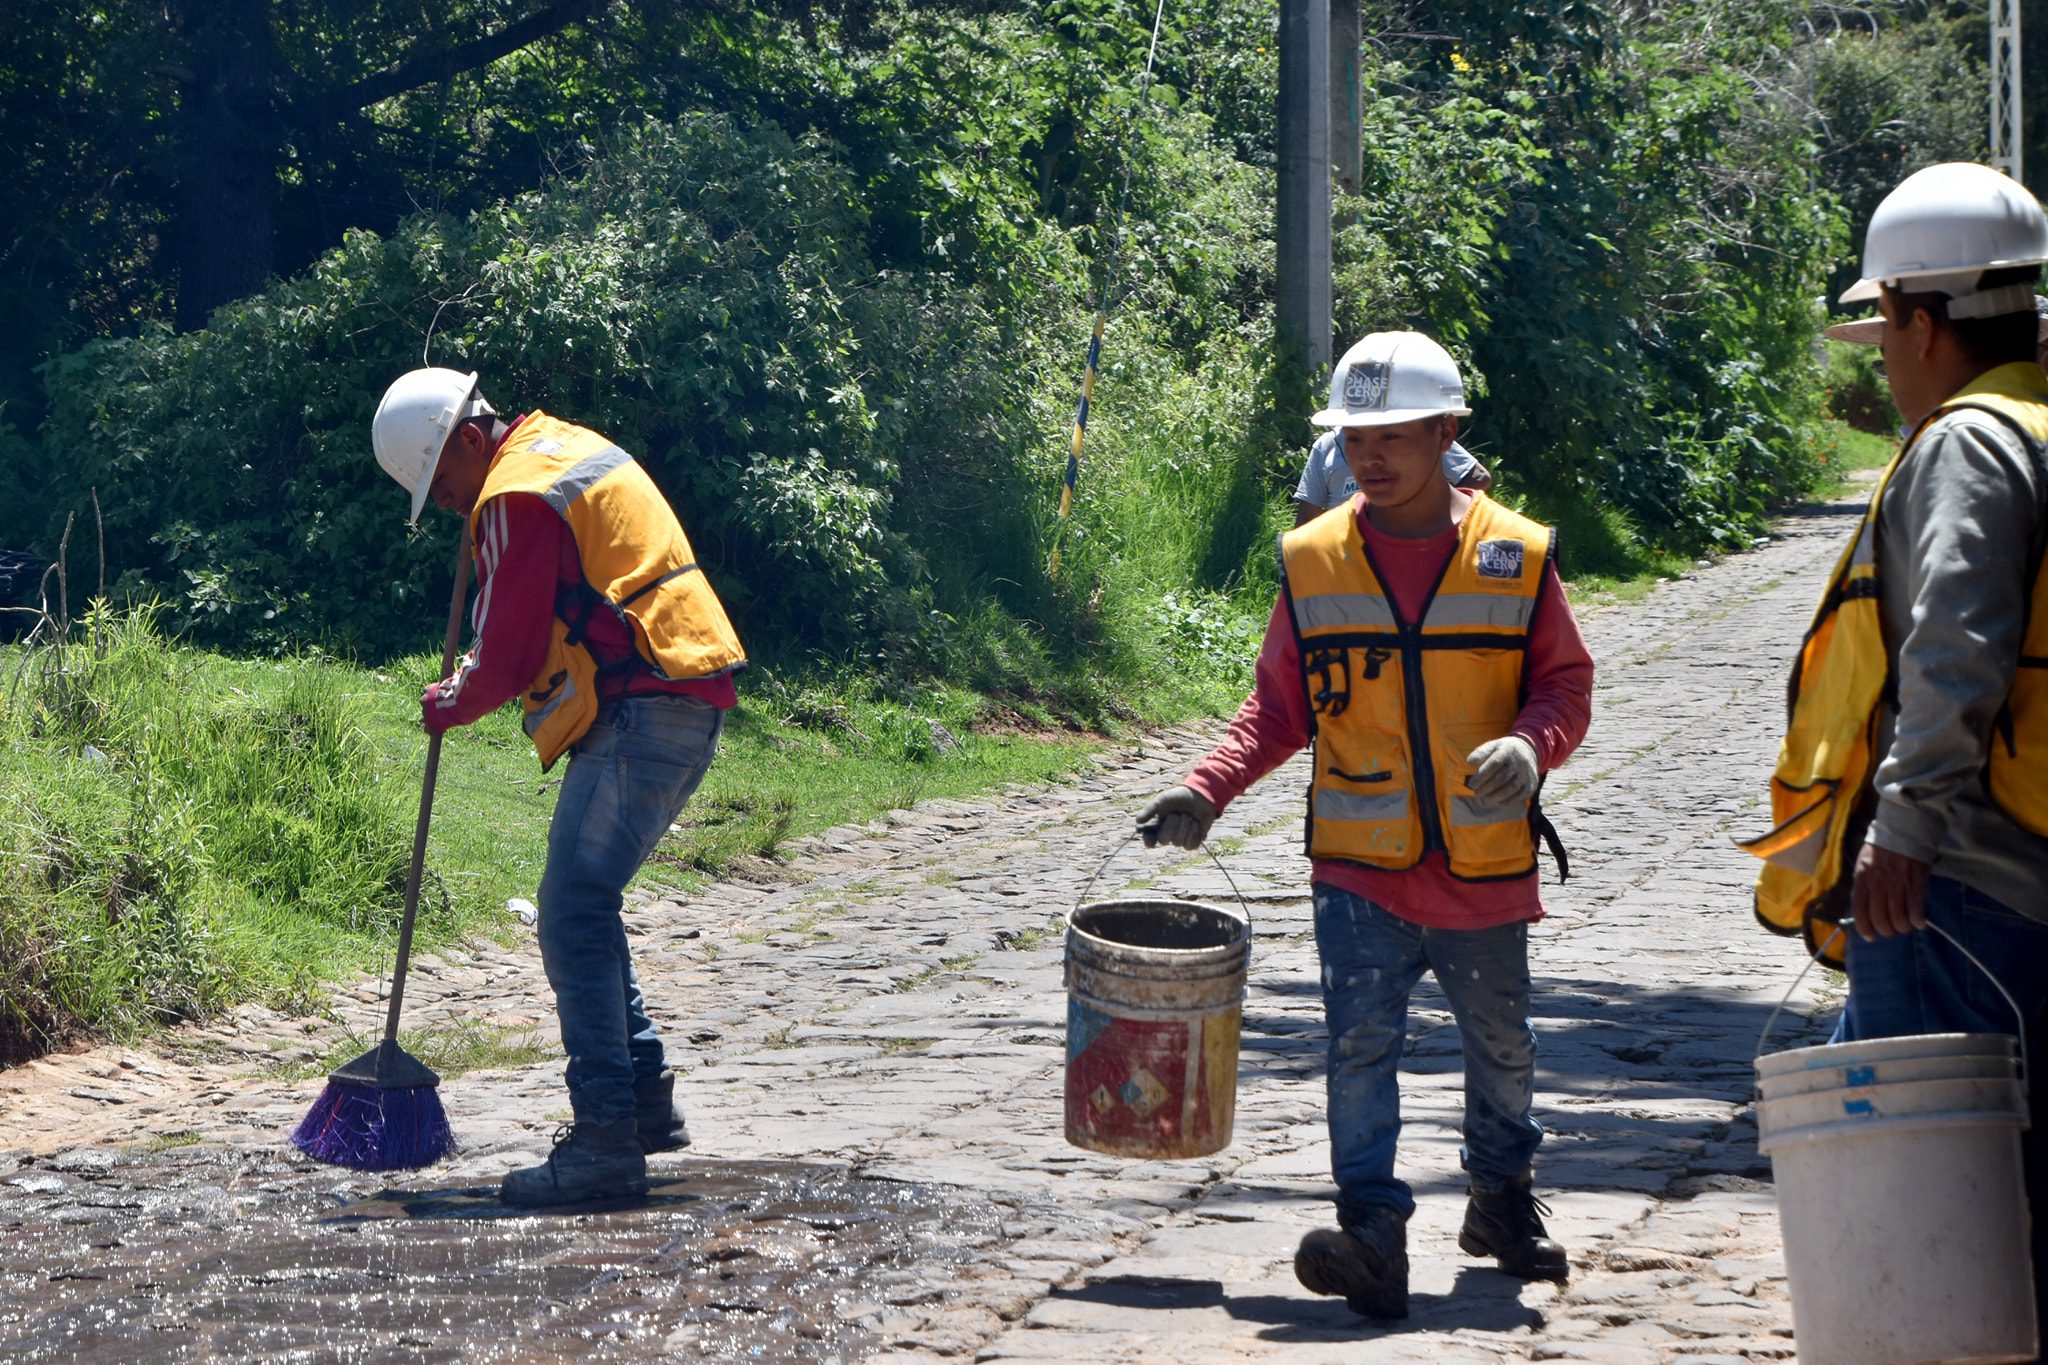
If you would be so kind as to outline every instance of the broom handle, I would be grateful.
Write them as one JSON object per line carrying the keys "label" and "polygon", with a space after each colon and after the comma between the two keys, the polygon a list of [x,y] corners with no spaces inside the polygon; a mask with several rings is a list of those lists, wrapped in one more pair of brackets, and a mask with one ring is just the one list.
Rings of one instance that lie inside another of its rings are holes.
{"label": "broom handle", "polygon": [[[430,819],[443,735],[439,732],[430,736],[395,962],[383,1041],[389,1045],[396,1041],[430,824]],[[454,587],[449,606],[440,675],[443,680],[452,675],[460,633],[462,611],[467,593],[471,556],[468,530],[465,524],[458,550]]]}

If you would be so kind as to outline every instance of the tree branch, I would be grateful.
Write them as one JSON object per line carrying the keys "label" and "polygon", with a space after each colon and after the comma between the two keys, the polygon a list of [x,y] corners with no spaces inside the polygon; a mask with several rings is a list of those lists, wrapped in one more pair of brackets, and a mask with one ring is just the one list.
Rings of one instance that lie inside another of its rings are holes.
{"label": "tree branch", "polygon": [[441,50],[420,55],[335,90],[319,92],[294,103],[284,111],[285,122],[294,125],[328,121],[396,95],[483,66],[587,18],[601,10],[607,0],[555,0],[496,33],[453,44]]}

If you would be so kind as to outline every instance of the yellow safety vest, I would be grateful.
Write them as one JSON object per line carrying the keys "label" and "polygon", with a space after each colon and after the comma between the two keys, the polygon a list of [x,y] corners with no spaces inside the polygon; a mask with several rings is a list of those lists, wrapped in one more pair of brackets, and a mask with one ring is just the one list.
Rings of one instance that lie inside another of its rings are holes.
{"label": "yellow safety vest", "polygon": [[[1995,367],[1946,400],[1922,422],[1880,476],[1857,534],[1841,556],[1792,670],[1788,729],[1771,781],[1773,829],[1739,845],[1766,861],[1755,889],[1755,914],[1774,933],[1803,935],[1809,950],[1840,967],[1847,935],[1837,933],[1837,923],[1848,915],[1851,864],[1875,811],[1874,773],[1879,704],[1892,694],[1881,609],[1879,515],[1886,486],[1928,425],[1950,410],[1983,409],[2009,422],[2022,436],[2038,470],[2048,441],[2048,378],[2036,364],[2021,362]],[[2036,563],[2016,677],[1992,743],[1985,779],[1993,800],[2012,820],[2036,834],[2048,835],[2048,568]]]}
{"label": "yellow safety vest", "polygon": [[583,591],[558,599],[548,655],[523,697],[524,727],[546,768],[588,730],[598,712],[597,665],[582,640],[589,612],[603,606],[630,626],[639,658],[658,676],[668,679],[706,679],[746,667],[744,652],[671,507],[638,463],[602,435],[535,411],[520,423],[498,452],[469,521],[473,544],[484,507],[496,497],[517,492],[538,495],[565,520],[574,538],[584,574]]}
{"label": "yellow safety vest", "polygon": [[1458,544],[1416,623],[1404,621],[1382,582],[1348,503],[1279,538],[1283,588],[1298,647],[1311,717],[1315,771],[1309,794],[1307,853],[1388,870],[1411,869],[1432,849],[1445,850],[1451,875],[1472,882],[1527,876],[1535,867],[1534,833],[1542,833],[1565,872],[1562,849],[1534,801],[1491,806],[1470,794],[1468,755],[1482,743],[1509,735],[1525,700],[1526,648],[1554,549],[1555,532],[1478,494],[1458,527]]}

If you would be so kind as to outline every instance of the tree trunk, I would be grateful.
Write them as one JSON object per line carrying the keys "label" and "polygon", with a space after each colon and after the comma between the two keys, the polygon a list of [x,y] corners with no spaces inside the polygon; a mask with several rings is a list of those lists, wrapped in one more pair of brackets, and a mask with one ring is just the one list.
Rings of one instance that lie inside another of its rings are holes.
{"label": "tree trunk", "polygon": [[260,290],[271,272],[278,167],[285,138],[277,92],[279,60],[267,0],[181,0],[179,16],[186,58],[173,144],[178,162],[177,218],[172,233],[178,270],[177,326],[181,331],[202,328],[215,308]]}

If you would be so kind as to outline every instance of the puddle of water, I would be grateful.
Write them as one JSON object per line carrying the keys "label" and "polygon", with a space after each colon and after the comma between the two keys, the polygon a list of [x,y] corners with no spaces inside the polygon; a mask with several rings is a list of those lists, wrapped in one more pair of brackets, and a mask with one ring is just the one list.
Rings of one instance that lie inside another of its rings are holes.
{"label": "puddle of water", "polygon": [[0,1175],[0,1358],[11,1362],[262,1359],[350,1362],[389,1359],[483,1363],[563,1360],[626,1361],[684,1358],[852,1362],[882,1346],[872,1327],[884,1307],[942,1298],[947,1270],[1000,1240],[1001,1211],[937,1188],[861,1178],[841,1166],[764,1162],[661,1161],[648,1199],[626,1206],[535,1212],[499,1204],[494,1186],[438,1185],[429,1177],[399,1185],[273,1159],[193,1148],[130,1158],[83,1176],[32,1169]]}

